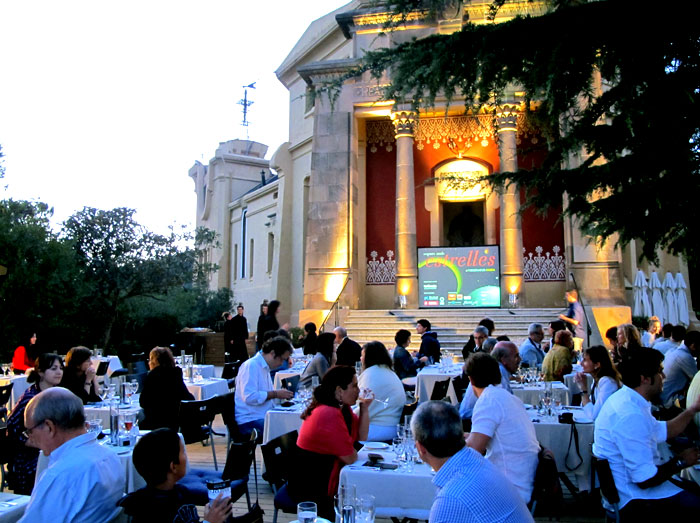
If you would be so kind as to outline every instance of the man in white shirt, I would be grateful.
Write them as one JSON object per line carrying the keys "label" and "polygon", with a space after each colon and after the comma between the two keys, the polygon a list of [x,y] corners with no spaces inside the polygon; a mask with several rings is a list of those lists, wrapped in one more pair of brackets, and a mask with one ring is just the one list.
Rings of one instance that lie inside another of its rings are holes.
{"label": "man in white shirt", "polygon": [[471,432],[467,440],[467,445],[485,456],[516,488],[522,500],[527,504],[531,499],[540,448],[533,424],[521,400],[497,385],[501,384],[501,373],[498,365],[491,356],[484,354],[474,354],[467,362],[467,370],[477,400],[473,410]]}
{"label": "man in white shirt", "polygon": [[111,521],[119,512],[116,503],[123,495],[125,484],[124,472],[116,453],[98,444],[95,433],[86,433],[83,401],[67,389],[56,387],[41,392],[28,403],[24,416],[28,446],[39,448],[49,459],[47,468],[39,474],[32,495],[21,522],[28,523],[50,522],[55,523],[98,523]]}
{"label": "man in white shirt", "polygon": [[696,448],[688,448],[675,457],[662,465],[657,445],[680,434],[700,409],[700,399],[672,420],[665,422],[656,420],[651,413],[651,400],[657,398],[661,392],[664,375],[662,363],[664,355],[653,349],[641,348],[632,352],[619,366],[624,386],[608,398],[595,421],[593,454],[608,461],[619,494],[622,520],[654,521],[658,518],[671,516],[679,521],[690,521],[696,519],[700,509],[700,498],[669,481],[671,477],[685,468],[698,463],[700,454]]}
{"label": "man in white shirt", "polygon": [[685,336],[684,343],[672,351],[667,354],[664,364],[664,369],[666,376],[663,383],[663,388],[661,394],[661,402],[666,407],[670,407],[676,398],[684,399],[689,385],[698,370],[696,358],[700,350],[700,332],[696,331],[689,331]]}
{"label": "man in white shirt", "polygon": [[544,338],[544,329],[542,324],[536,323],[529,324],[528,333],[528,338],[520,345],[519,352],[523,363],[527,363],[530,368],[535,368],[540,367],[545,356],[545,353],[542,347],[542,342]]}
{"label": "man in white shirt", "polygon": [[279,336],[268,340],[264,343],[260,352],[242,364],[236,377],[235,404],[235,416],[241,436],[250,435],[254,428],[258,430],[259,437],[262,438],[265,414],[273,407],[273,399],[289,399],[293,397],[293,393],[285,389],[274,390],[270,371],[281,367],[285,361],[289,360],[293,349],[288,339]]}

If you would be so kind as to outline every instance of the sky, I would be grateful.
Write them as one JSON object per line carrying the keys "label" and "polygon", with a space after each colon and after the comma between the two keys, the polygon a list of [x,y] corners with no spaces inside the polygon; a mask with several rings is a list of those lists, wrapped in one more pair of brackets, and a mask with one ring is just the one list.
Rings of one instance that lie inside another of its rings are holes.
{"label": "sky", "polygon": [[85,206],[101,208],[128,207],[137,209],[136,219],[155,232],[165,233],[170,225],[194,226],[196,201],[193,182],[187,173],[196,160],[208,164],[220,142],[246,137],[246,128],[241,127],[243,86],[256,81],[256,88],[249,90],[248,138],[269,145],[267,159],[288,137],[289,93],[273,74],[311,22],[345,4],[349,0],[268,0],[262,3],[248,0],[136,0],[60,0],[0,0],[0,142],[4,155],[5,177],[0,182],[0,197],[43,201],[54,208],[54,226]]}

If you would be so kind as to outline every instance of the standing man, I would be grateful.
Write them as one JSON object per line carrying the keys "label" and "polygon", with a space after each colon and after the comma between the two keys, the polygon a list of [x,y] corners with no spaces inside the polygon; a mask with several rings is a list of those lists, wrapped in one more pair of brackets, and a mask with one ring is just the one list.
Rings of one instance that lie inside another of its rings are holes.
{"label": "standing man", "polygon": [[665,463],[661,463],[657,444],[680,435],[700,409],[700,399],[670,421],[657,421],[651,413],[651,401],[656,399],[661,392],[664,376],[662,361],[664,357],[658,350],[647,348],[634,349],[619,366],[623,383],[622,388],[608,398],[595,421],[593,453],[596,457],[607,459],[619,494],[620,519],[627,521],[658,521],[670,517],[678,521],[691,521],[696,519],[700,509],[700,497],[674,484],[671,478],[682,470],[698,463],[700,455],[697,448],[689,448]]}
{"label": "standing man", "polygon": [[116,453],[98,444],[95,433],[86,433],[83,403],[76,395],[64,388],[54,387],[39,393],[27,405],[24,416],[28,446],[41,449],[48,458],[48,467],[37,475],[37,482],[21,522],[28,523],[41,522],[64,523],[98,523],[112,521],[119,511],[115,504],[123,495],[125,483],[124,472]]}
{"label": "standing man", "polygon": [[254,429],[258,429],[259,437],[262,438],[264,426],[265,413],[273,407],[272,399],[289,399],[293,397],[293,392],[285,389],[274,390],[270,372],[279,368],[290,358],[293,349],[289,340],[278,335],[263,344],[262,350],[243,363],[236,378],[235,401],[235,418],[242,436],[250,435]]}
{"label": "standing man", "polygon": [[356,363],[360,361],[361,357],[361,348],[359,344],[347,337],[347,332],[345,328],[339,326],[334,329],[334,331],[336,338],[336,342],[338,345],[336,352],[337,362],[336,360],[336,365],[346,365],[354,367]]}
{"label": "standing man", "polygon": [[244,315],[244,308],[242,304],[239,304],[237,308],[237,315],[232,317],[230,320],[231,326],[231,335],[232,337],[229,348],[234,361],[246,361],[249,357],[246,342],[249,336],[249,332],[247,320]]}
{"label": "standing man", "polygon": [[411,426],[418,454],[436,473],[432,481],[438,490],[432,505],[429,518],[429,523],[481,522],[524,523],[533,521],[525,503],[520,498],[515,488],[495,466],[472,449],[466,446],[460,418],[456,408],[442,401],[428,401],[419,405],[411,420]]}
{"label": "standing man", "polygon": [[575,289],[571,289],[565,293],[565,298],[568,304],[567,313],[559,315],[559,319],[565,322],[575,338],[579,338],[580,341],[575,340],[574,350],[580,351],[586,335],[585,328],[585,317],[583,308],[578,299],[578,291]]}
{"label": "standing man", "polygon": [[545,356],[545,353],[542,347],[542,341],[544,338],[544,329],[542,324],[536,323],[531,323],[528,329],[528,337],[520,346],[519,351],[522,362],[527,364],[531,368],[537,368],[541,366]]}
{"label": "standing man", "polygon": [[418,358],[423,361],[422,357],[428,357],[428,363],[439,363],[441,346],[437,338],[438,337],[436,332],[431,331],[431,324],[429,320],[425,319],[419,319],[416,324],[416,331],[421,337],[421,344],[419,349]]}

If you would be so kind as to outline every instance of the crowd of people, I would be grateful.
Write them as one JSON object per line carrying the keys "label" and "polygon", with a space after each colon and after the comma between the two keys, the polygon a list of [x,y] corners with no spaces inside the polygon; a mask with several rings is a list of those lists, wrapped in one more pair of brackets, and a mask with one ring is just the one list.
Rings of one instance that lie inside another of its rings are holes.
{"label": "crowd of people", "polygon": [[[463,398],[459,406],[440,401],[422,401],[412,418],[411,427],[419,457],[436,471],[433,481],[437,488],[429,521],[532,521],[527,505],[532,501],[535,474],[542,451],[528,412],[511,388],[521,368],[535,368],[550,382],[572,377],[580,390],[580,405],[585,415],[595,421],[593,454],[608,461],[620,496],[621,512],[626,518],[668,514],[691,516],[700,508],[700,496],[674,476],[699,462],[698,433],[692,417],[700,411],[700,399],[686,401],[692,380],[700,382],[697,359],[700,348],[700,333],[650,319],[642,332],[627,322],[604,333],[609,345],[584,346],[585,320],[575,291],[569,291],[567,312],[547,325],[533,322],[519,347],[505,336],[495,336],[496,325],[488,317],[480,321],[463,347]],[[114,454],[96,443],[94,434],[86,432],[83,405],[100,399],[101,392],[88,348],[74,346],[65,357],[39,352],[35,333],[15,352],[14,369],[26,372],[29,387],[8,416],[7,435],[12,447],[7,477],[13,492],[32,495],[23,521],[48,521],[57,504],[65,503],[71,521],[108,521],[120,506],[137,521],[151,521],[154,514],[167,515],[166,520],[198,521],[193,498],[181,483],[187,463],[185,446],[177,435],[179,402],[192,399],[170,349],[158,346],[149,353],[149,369],[140,398],[144,416],[140,427],[151,430],[134,448],[133,463],[148,485],[122,498],[123,476]],[[289,494],[299,501],[316,501],[321,516],[334,519],[333,502],[342,466],[356,462],[361,441],[393,441],[407,399],[415,388],[415,378],[422,368],[440,361],[442,353],[437,333],[427,319],[419,319],[414,327],[421,344],[411,351],[411,330],[398,329],[391,352],[378,340],[359,346],[340,325],[333,332],[317,334],[314,323],[305,324],[301,351],[310,358],[299,379],[302,387],[313,387],[312,399],[303,412],[296,459],[301,463],[289,477]],[[291,400],[294,392],[274,386],[274,372],[289,365],[294,351],[288,331],[276,319],[281,306],[275,299],[261,309],[256,344],[260,348],[249,358],[246,342],[250,334],[241,304],[235,316],[226,312],[225,344],[230,356],[242,361],[235,384],[235,416],[239,437],[248,438],[255,429],[262,439],[267,412],[279,401]],[[219,497],[207,506],[209,523],[225,522],[232,508]],[[37,482],[36,475],[39,448],[49,457],[49,465]],[[663,463],[656,447],[667,440],[676,455]]]}

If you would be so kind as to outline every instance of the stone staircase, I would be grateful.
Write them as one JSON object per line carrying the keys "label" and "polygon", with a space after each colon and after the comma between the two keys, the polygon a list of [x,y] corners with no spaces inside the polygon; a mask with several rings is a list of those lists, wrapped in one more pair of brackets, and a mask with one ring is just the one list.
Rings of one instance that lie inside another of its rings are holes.
{"label": "stone staircase", "polygon": [[395,346],[394,337],[397,330],[406,329],[412,333],[410,349],[418,349],[421,338],[414,332],[417,319],[425,318],[431,322],[432,330],[438,333],[438,338],[444,350],[461,354],[461,349],[480,320],[485,317],[491,318],[497,326],[493,336],[506,335],[518,345],[527,337],[528,326],[534,322],[542,323],[545,327],[565,309],[553,308],[533,308],[529,309],[442,309],[350,310],[343,326],[347,329],[349,337],[361,345],[374,340],[381,341],[390,349]]}

